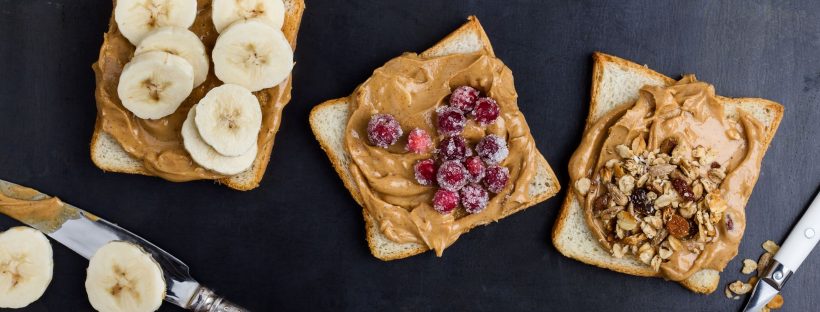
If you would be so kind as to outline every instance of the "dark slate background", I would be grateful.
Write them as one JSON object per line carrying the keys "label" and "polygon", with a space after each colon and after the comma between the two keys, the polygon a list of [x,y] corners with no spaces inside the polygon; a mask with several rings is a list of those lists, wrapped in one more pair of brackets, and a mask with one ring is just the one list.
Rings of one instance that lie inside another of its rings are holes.
{"label": "dark slate background", "polygon": [[[723,297],[724,283],[740,278],[741,259],[759,257],[764,239],[783,240],[820,185],[820,109],[820,8],[812,1],[635,1],[627,3],[580,1],[392,1],[315,0],[308,3],[297,45],[293,100],[288,106],[267,173],[258,190],[242,193],[209,182],[171,183],[157,178],[101,172],[89,159],[89,143],[96,113],[92,69],[112,10],[107,0],[0,0],[0,178],[40,189],[122,225],[161,246],[189,264],[198,280],[253,310],[397,310],[404,311],[597,310],[734,311],[742,304]],[[538,145],[565,186],[567,181],[566,164],[580,137],[588,107],[592,52],[598,50],[637,61],[672,76],[692,72],[715,85],[719,95],[768,98],[784,104],[786,114],[763,164],[760,179],[747,207],[749,225],[737,258],[727,268],[718,291],[708,296],[694,294],[673,283],[615,273],[562,257],[550,244],[550,231],[565,193],[498,223],[471,231],[438,258],[429,253],[399,261],[381,262],[371,256],[365,242],[361,210],[351,199],[312,135],[307,121],[310,108],[325,100],[347,95],[377,67],[403,51],[422,51],[462,24],[470,13],[479,16],[497,53],[514,72],[521,110],[525,113]],[[83,285],[87,260],[54,243],[55,275],[49,290],[28,311],[90,311]],[[812,311],[820,305],[820,253],[814,252],[785,288],[785,311]],[[18,224],[1,217],[0,229]],[[162,311],[180,310],[166,304]]]}

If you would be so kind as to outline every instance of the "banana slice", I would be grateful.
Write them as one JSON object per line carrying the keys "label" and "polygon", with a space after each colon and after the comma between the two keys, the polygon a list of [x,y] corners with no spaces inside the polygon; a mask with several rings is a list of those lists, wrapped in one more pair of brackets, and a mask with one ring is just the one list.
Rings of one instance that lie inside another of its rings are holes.
{"label": "banana slice", "polygon": [[28,227],[14,227],[0,234],[0,308],[24,308],[41,297],[52,280],[53,272],[53,254],[51,246],[47,238],[40,232]]}
{"label": "banana slice", "polygon": [[282,0],[213,0],[212,5],[212,19],[217,32],[221,32],[235,21],[254,19],[264,23],[276,29],[280,29],[283,26],[285,14],[285,7]]}
{"label": "banana slice", "polygon": [[257,137],[261,127],[262,115],[261,108],[257,98],[246,89],[237,85],[225,84],[211,90],[199,101],[195,118],[196,126],[202,139],[216,151],[225,156],[239,156],[246,153],[252,145],[256,145]]}
{"label": "banana slice", "polygon": [[293,50],[281,31],[256,20],[237,21],[220,34],[217,40],[212,53],[215,74],[221,81],[242,86],[253,92],[272,87],[283,81],[293,68]]}
{"label": "banana slice", "polygon": [[139,246],[128,242],[116,241],[105,245],[98,250],[90,260],[85,285],[89,301],[94,309],[105,312],[134,311],[155,311],[160,308],[165,296],[166,286],[162,270],[157,262]]}
{"label": "banana slice", "polygon": [[187,28],[193,24],[197,13],[197,0],[117,0],[114,12],[115,20],[120,31],[133,45],[137,46],[147,33],[157,28],[167,26],[176,26]]}
{"label": "banana slice", "polygon": [[163,51],[151,51],[135,56],[124,68],[121,74],[117,91],[123,106],[140,118],[147,119],[158,119],[173,113],[192,91],[194,78],[193,67],[183,58]]}
{"label": "banana slice", "polygon": [[257,144],[253,144],[250,149],[240,156],[232,157],[222,155],[215,150],[202,139],[196,126],[195,119],[198,105],[194,105],[189,112],[187,118],[183,123],[182,130],[183,144],[185,148],[190,154],[193,160],[198,164],[210,170],[226,175],[234,175],[242,172],[251,167],[256,157],[258,149]]}
{"label": "banana slice", "polygon": [[210,65],[210,61],[204,45],[197,35],[185,28],[172,26],[155,29],[144,37],[135,50],[135,55],[139,55],[146,52],[153,51],[164,51],[182,57],[193,67],[194,73],[193,88],[199,86],[206,80]]}

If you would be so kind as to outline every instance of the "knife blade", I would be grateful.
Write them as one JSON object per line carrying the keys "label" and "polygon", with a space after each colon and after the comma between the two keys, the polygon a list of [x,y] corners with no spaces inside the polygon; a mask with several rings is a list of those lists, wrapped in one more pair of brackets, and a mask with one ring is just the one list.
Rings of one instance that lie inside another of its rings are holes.
{"label": "knife blade", "polygon": [[767,268],[758,268],[765,271],[765,275],[758,280],[743,310],[758,312],[773,298],[780,292],[789,278],[798,268],[815,247],[820,239],[820,194],[813,199],[809,207],[787,237],[782,246],[773,257],[772,264]]}
{"label": "knife blade", "polygon": [[[209,289],[201,285],[191,276],[189,268],[186,264],[157,246],[125,229],[74,206],[60,201],[62,212],[48,215],[51,219],[34,218],[18,213],[11,213],[0,199],[0,212],[40,231],[89,260],[99,248],[112,241],[126,241],[140,245],[143,249],[152,255],[162,268],[167,287],[165,301],[183,308],[197,312],[248,311],[216,295]],[[0,195],[19,200],[34,201],[48,200],[52,197],[35,190],[0,179]]]}

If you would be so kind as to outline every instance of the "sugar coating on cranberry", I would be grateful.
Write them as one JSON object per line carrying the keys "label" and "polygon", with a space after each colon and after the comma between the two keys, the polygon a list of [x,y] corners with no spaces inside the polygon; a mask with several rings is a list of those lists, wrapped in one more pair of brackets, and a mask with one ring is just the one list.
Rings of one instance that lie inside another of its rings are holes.
{"label": "sugar coating on cranberry", "polygon": [[450,96],[449,102],[450,106],[457,108],[465,112],[470,112],[473,108],[479,96],[479,91],[469,86],[460,86],[453,90]]}
{"label": "sugar coating on cranberry", "polygon": [[403,132],[399,123],[392,115],[386,114],[374,114],[368,123],[367,130],[369,142],[373,145],[384,148],[387,148],[396,143],[403,133]]}
{"label": "sugar coating on cranberry", "polygon": [[500,110],[498,105],[496,101],[488,97],[484,97],[477,100],[474,108],[472,114],[475,118],[476,122],[482,125],[487,125],[491,124],[498,118]]}
{"label": "sugar coating on cranberry", "polygon": [[485,163],[492,165],[498,164],[508,157],[509,151],[505,139],[493,134],[489,134],[480,140],[476,147],[477,154]]}
{"label": "sugar coating on cranberry", "polygon": [[461,200],[462,205],[468,213],[474,214],[483,211],[486,207],[488,203],[489,199],[489,193],[480,186],[476,184],[471,184],[466,186],[465,186],[460,190]]}
{"label": "sugar coating on cranberry", "polygon": [[468,181],[467,176],[468,174],[464,166],[458,161],[447,161],[442,163],[437,172],[437,181],[440,187],[446,190],[453,191],[457,191],[466,185]]}
{"label": "sugar coating on cranberry", "polygon": [[462,132],[466,124],[467,119],[466,118],[461,110],[457,108],[448,106],[444,106],[437,110],[437,121],[438,131],[440,134],[451,135],[456,135]]}
{"label": "sugar coating on cranberry", "polygon": [[468,173],[470,182],[477,183],[481,181],[484,178],[486,169],[484,162],[477,156],[472,156],[474,157],[469,157],[464,161],[464,165]]}
{"label": "sugar coating on cranberry", "polygon": [[487,168],[486,175],[483,180],[483,184],[486,186],[487,190],[493,193],[500,193],[507,184],[509,177],[509,171],[506,167],[498,166],[494,165]]}
{"label": "sugar coating on cranberry", "polygon": [[436,172],[435,161],[432,159],[425,159],[417,162],[414,166],[414,173],[416,181],[420,184],[426,186],[432,185],[436,177]]}
{"label": "sugar coating on cranberry", "polygon": [[437,152],[440,158],[444,160],[462,160],[466,157],[471,155],[472,151],[468,148],[466,140],[460,136],[452,136],[446,138],[440,142],[437,148]]}
{"label": "sugar coating on cranberry", "polygon": [[433,208],[438,212],[442,214],[448,214],[457,208],[459,201],[459,194],[456,192],[443,189],[438,189],[434,195],[433,200]]}
{"label": "sugar coating on cranberry", "polygon": [[417,128],[415,128],[409,132],[407,140],[406,151],[421,154],[428,152],[432,146],[432,141],[428,133],[424,130]]}

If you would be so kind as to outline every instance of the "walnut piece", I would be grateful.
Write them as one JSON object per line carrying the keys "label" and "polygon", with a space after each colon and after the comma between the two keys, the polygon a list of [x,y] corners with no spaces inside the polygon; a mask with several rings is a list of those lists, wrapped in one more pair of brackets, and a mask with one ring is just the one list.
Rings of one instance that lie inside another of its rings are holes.
{"label": "walnut piece", "polygon": [[778,245],[774,242],[770,240],[766,240],[762,245],[763,249],[772,254],[776,254],[780,247],[779,245]]}
{"label": "walnut piece", "polygon": [[757,268],[757,262],[751,259],[744,259],[743,262],[743,267],[741,271],[744,274],[750,274],[754,272]]}
{"label": "walnut piece", "polygon": [[730,284],[729,285],[729,289],[734,293],[739,295],[743,295],[747,293],[752,290],[753,287],[749,284],[738,280]]}

